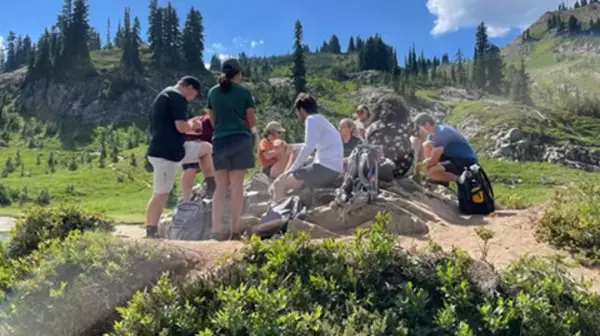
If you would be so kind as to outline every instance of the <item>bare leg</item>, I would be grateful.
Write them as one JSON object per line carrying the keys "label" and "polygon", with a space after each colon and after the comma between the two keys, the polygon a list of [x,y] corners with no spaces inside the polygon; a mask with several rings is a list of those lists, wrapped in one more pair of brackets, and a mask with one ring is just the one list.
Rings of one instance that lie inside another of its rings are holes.
{"label": "bare leg", "polygon": [[285,171],[290,161],[290,157],[291,157],[293,151],[291,147],[292,146],[286,145],[284,151],[278,161],[272,166],[270,170],[270,174],[272,178],[276,178]]}
{"label": "bare leg", "polygon": [[222,226],[222,221],[223,209],[226,197],[230,182],[229,179],[229,172],[225,170],[215,171],[216,189],[213,197],[212,210],[212,233],[220,233]]}
{"label": "bare leg", "polygon": [[146,219],[145,219],[147,227],[157,227],[161,215],[164,209],[165,204],[169,194],[165,193],[163,194],[154,194],[148,203],[146,211]]}
{"label": "bare leg", "polygon": [[298,180],[294,177],[292,173],[285,175],[281,175],[278,179],[273,182],[272,189],[272,196],[271,200],[276,202],[284,198],[286,191],[293,189],[297,189],[303,186],[304,181]]}
{"label": "bare leg", "polygon": [[432,180],[445,183],[455,182],[456,181],[458,177],[454,174],[447,172],[441,164],[438,164],[434,166],[430,168],[429,167],[428,173]]}
{"label": "bare leg", "polygon": [[193,188],[196,178],[197,174],[197,170],[194,168],[190,168],[185,170],[183,175],[182,178],[182,185],[183,201],[187,201],[191,200],[193,193]]}
{"label": "bare leg", "polygon": [[214,168],[212,157],[212,146],[209,142],[202,143],[202,148],[200,152],[200,157],[199,159],[202,172],[205,178],[214,177],[215,173]]}
{"label": "bare leg", "polygon": [[232,214],[231,231],[231,235],[239,233],[240,221],[242,215],[244,202],[244,189],[243,187],[245,174],[245,170],[237,170],[229,172],[229,178],[231,189]]}

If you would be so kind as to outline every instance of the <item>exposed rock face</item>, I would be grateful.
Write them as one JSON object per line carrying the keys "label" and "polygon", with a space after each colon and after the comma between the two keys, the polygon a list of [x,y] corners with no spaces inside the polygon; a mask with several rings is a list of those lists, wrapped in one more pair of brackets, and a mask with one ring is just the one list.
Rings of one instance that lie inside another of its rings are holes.
{"label": "exposed rock face", "polygon": [[[380,195],[376,201],[359,207],[349,207],[341,206],[335,203],[335,188],[326,188],[309,191],[305,190],[300,193],[300,199],[308,206],[306,220],[293,220],[288,223],[288,232],[309,231],[314,238],[338,237],[353,234],[358,229],[371,227],[373,218],[380,212],[390,212],[391,221],[387,228],[392,234],[407,236],[419,236],[426,235],[429,231],[429,226],[440,222],[444,223],[463,224],[470,221],[460,214],[454,194],[446,188],[428,189],[417,184],[410,179],[405,178],[386,183],[382,182]],[[240,229],[255,232],[260,223],[260,219],[268,208],[268,180],[264,174],[257,173],[245,183],[246,203]],[[172,215],[166,215],[159,224],[159,235],[167,239],[172,219]],[[230,222],[230,218],[224,218],[226,228]]]}
{"label": "exposed rock face", "polygon": [[565,145],[561,147],[558,147],[545,144],[540,138],[527,134],[516,128],[512,128],[507,131],[500,131],[495,142],[495,149],[492,154],[493,157],[517,161],[540,161],[563,165],[572,168],[581,169],[587,171],[600,172],[600,150],[572,144]]}
{"label": "exposed rock face", "polygon": [[[115,71],[100,74],[81,81],[75,84],[67,82],[63,83],[47,79],[39,80],[32,82],[25,82],[26,70],[22,69],[15,72],[0,75],[0,90],[11,98],[16,100],[16,106],[26,114],[33,115],[42,119],[72,118],[78,122],[89,124],[120,123],[133,122],[146,119],[153,100],[158,92],[170,85],[174,85],[186,73],[175,71],[156,73],[151,73],[136,77],[126,76]],[[199,77],[206,89],[214,84],[215,80],[210,72],[204,71]]]}

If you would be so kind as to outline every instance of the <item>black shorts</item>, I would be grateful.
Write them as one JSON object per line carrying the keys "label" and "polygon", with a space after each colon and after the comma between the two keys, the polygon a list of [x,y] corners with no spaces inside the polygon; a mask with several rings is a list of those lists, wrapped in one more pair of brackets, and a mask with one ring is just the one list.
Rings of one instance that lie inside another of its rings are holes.
{"label": "black shorts", "polygon": [[212,157],[215,171],[225,170],[228,171],[253,169],[255,166],[254,145],[254,141],[253,137],[246,135],[234,135],[223,138],[213,139],[213,150]]}
{"label": "black shorts", "polygon": [[440,164],[444,167],[445,171],[453,174],[459,176],[463,173],[464,170],[472,165],[478,163],[471,159],[454,158],[444,155],[440,159]]}
{"label": "black shorts", "polygon": [[293,172],[293,176],[298,180],[302,180],[307,187],[314,188],[323,188],[331,185],[341,174],[333,170],[323,166],[319,164],[314,164],[312,163],[304,167],[298,169]]}

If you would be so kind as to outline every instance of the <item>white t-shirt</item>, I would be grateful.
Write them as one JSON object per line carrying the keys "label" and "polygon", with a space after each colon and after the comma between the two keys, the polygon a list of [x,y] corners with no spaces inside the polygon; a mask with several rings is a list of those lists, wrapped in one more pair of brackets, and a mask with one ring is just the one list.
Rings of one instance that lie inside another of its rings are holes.
{"label": "white t-shirt", "polygon": [[326,118],[319,114],[308,115],[305,121],[305,139],[304,144],[292,168],[294,170],[300,168],[313,151],[316,150],[315,158],[313,163],[318,164],[340,173],[343,173],[343,144],[339,132]]}

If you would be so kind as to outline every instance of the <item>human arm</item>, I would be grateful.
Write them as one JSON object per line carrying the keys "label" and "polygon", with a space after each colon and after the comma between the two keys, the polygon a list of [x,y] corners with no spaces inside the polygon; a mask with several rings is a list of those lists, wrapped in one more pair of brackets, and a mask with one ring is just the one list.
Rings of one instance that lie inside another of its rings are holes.
{"label": "human arm", "polygon": [[433,143],[433,147],[431,150],[431,154],[424,161],[425,166],[428,168],[433,166],[439,163],[441,158],[444,153],[444,149],[448,144],[451,140],[450,136],[444,132],[437,132],[430,141]]}
{"label": "human arm", "polygon": [[265,159],[269,160],[276,157],[280,155],[285,145],[283,144],[272,149],[269,149],[269,142],[268,140],[263,138],[259,143],[259,148]]}
{"label": "human arm", "polygon": [[249,90],[247,95],[246,102],[246,110],[245,115],[247,126],[250,130],[255,131],[256,122],[255,109],[255,102],[253,97]]}
{"label": "human arm", "polygon": [[192,126],[188,123],[187,116],[187,108],[188,106],[186,101],[182,99],[171,100],[171,105],[169,110],[171,111],[176,128],[181,134],[189,133],[193,131]]}
{"label": "human arm", "polygon": [[304,144],[290,170],[294,170],[302,167],[307,159],[312,153],[316,147],[319,138],[320,128],[317,119],[311,118],[307,118],[305,126],[305,139]]}

